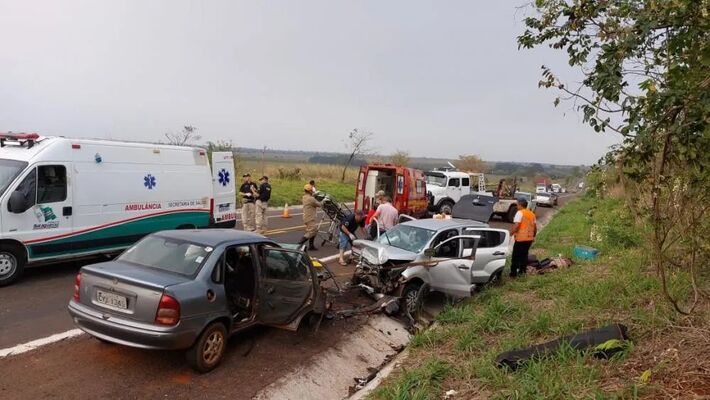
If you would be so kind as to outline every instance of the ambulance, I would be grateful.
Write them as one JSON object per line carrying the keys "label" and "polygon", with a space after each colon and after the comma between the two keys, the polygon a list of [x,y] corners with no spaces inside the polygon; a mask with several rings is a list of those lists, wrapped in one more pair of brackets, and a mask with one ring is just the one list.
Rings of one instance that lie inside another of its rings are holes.
{"label": "ambulance", "polygon": [[366,213],[375,207],[376,193],[382,191],[392,199],[392,204],[399,212],[417,218],[426,217],[428,203],[426,182],[424,173],[419,170],[387,163],[370,163],[360,167],[356,189],[355,210]]}
{"label": "ambulance", "polygon": [[213,152],[211,166],[206,151],[200,148],[114,141],[44,137],[37,134],[0,133],[0,286],[10,285],[21,276],[25,267],[101,254],[112,255],[129,246],[147,234],[165,229],[189,229],[212,227],[234,227],[236,222],[236,195],[232,152]]}

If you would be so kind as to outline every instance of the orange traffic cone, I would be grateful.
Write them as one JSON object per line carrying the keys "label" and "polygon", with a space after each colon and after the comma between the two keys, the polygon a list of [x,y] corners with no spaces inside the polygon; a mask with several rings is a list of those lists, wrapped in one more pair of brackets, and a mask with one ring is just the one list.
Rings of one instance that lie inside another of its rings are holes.
{"label": "orange traffic cone", "polygon": [[283,210],[282,218],[290,218],[290,216],[288,208],[288,204],[286,203]]}

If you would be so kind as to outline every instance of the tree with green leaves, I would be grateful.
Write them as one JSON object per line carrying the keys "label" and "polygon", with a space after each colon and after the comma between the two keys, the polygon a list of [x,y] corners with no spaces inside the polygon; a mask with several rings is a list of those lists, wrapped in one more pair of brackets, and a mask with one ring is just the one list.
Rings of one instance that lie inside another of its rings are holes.
{"label": "tree with green leaves", "polygon": [[454,161],[454,165],[460,170],[468,172],[481,173],[486,173],[490,171],[487,166],[480,156],[472,154],[468,155],[460,155],[458,160]]}
{"label": "tree with green leaves", "polygon": [[[566,52],[570,66],[582,73],[582,83],[572,84],[562,81],[550,67],[542,66],[541,87],[557,89],[561,94],[555,101],[572,100],[583,115],[583,120],[598,132],[613,131],[621,135],[624,141],[601,161],[615,167],[638,217],[649,223],[652,233],[649,241],[654,266],[661,280],[664,293],[678,312],[692,313],[701,298],[710,296],[700,286],[698,269],[710,266],[709,226],[707,213],[710,202],[710,181],[708,169],[710,161],[710,8],[708,0],[538,0],[531,4],[532,15],[525,19],[526,30],[518,38],[519,47],[528,49],[543,45]],[[685,309],[668,291],[669,269],[683,268],[689,271],[694,301]]]}
{"label": "tree with green leaves", "polygon": [[392,154],[389,158],[391,163],[398,166],[408,166],[408,165],[410,161],[410,153],[402,150],[397,150],[396,152]]}

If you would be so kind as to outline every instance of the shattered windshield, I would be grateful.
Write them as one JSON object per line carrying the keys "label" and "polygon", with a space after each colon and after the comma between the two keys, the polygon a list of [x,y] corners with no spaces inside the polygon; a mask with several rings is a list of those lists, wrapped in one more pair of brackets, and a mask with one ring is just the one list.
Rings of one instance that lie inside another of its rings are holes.
{"label": "shattered windshield", "polygon": [[28,164],[27,162],[17,161],[16,160],[0,159],[0,193],[4,192],[7,187]]}
{"label": "shattered windshield", "polygon": [[400,224],[382,234],[377,241],[378,243],[395,247],[415,253],[420,253],[429,242],[436,232],[436,231],[415,227],[404,224]]}
{"label": "shattered windshield", "polygon": [[446,185],[446,177],[442,174],[427,174],[426,177],[426,185],[442,186],[442,187]]}

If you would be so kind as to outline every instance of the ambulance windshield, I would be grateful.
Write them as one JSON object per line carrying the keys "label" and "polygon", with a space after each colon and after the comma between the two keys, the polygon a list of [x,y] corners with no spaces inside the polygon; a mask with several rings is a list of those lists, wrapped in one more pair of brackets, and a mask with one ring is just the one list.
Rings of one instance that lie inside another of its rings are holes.
{"label": "ambulance windshield", "polygon": [[24,170],[28,163],[21,161],[4,159],[0,159],[0,193],[4,192],[12,181],[18,176],[20,172]]}

